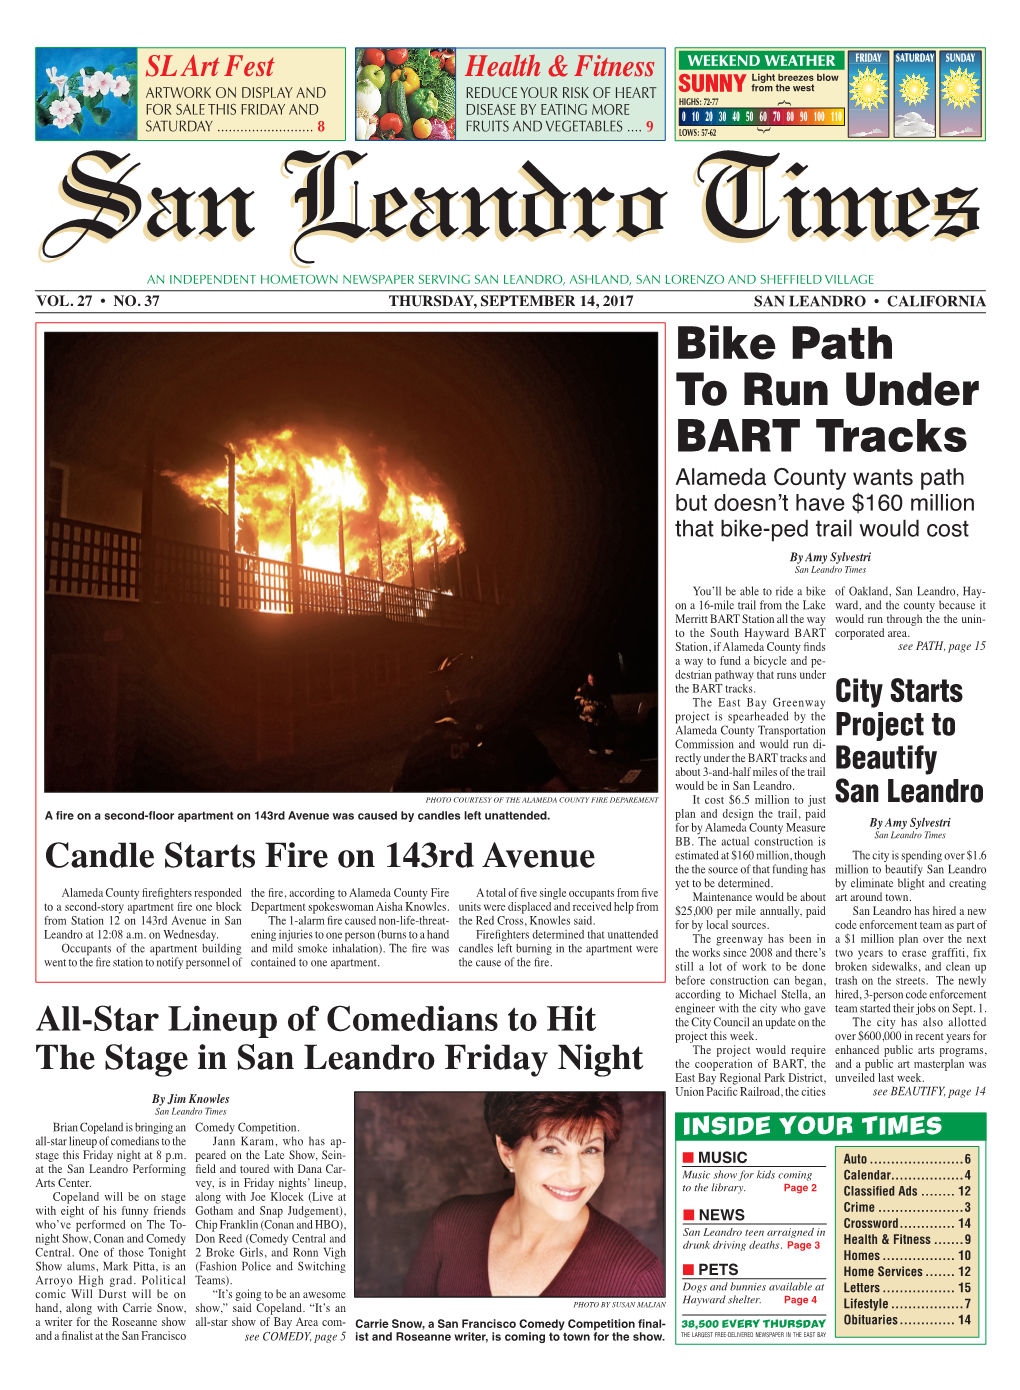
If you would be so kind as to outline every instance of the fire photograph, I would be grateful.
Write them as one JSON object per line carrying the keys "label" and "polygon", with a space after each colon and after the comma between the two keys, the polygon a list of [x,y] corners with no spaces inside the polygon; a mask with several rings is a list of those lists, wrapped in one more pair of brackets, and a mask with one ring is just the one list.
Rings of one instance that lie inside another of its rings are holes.
{"label": "fire photograph", "polygon": [[403,331],[50,330],[43,337],[42,545],[45,790],[53,792],[605,792],[631,796],[657,791],[660,345],[655,331]]}

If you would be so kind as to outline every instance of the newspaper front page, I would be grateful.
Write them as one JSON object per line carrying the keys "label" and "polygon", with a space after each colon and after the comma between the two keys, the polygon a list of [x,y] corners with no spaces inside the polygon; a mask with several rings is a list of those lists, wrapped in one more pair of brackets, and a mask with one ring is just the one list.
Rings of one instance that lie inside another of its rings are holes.
{"label": "newspaper front page", "polygon": [[1007,1384],[1013,1117],[1012,742],[1004,733],[1013,678],[1013,289],[1006,19],[992,7],[708,12],[478,14],[456,3],[441,14],[151,12],[120,6],[15,21],[18,91],[31,70],[34,108],[14,128],[26,208],[10,226],[7,374],[18,459],[8,574],[15,676],[9,680],[9,1294],[17,1385],[67,1374],[84,1386],[137,1375],[156,1386],[339,1376],[461,1384],[479,1374],[749,1375],[873,1374],[891,1348],[899,1371],[939,1376],[945,1347],[974,1349],[986,1384]]}

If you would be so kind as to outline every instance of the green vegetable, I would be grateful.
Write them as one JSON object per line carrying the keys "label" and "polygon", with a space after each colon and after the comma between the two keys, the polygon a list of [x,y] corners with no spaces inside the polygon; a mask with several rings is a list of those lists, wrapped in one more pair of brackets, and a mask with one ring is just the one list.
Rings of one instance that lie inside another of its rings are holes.
{"label": "green vegetable", "polygon": [[397,81],[390,84],[388,100],[388,109],[400,117],[402,124],[404,138],[413,139],[412,124],[407,107],[407,102],[402,82]]}
{"label": "green vegetable", "polygon": [[356,48],[355,67],[356,74],[362,66],[364,61],[364,56],[365,48]]}
{"label": "green vegetable", "polygon": [[386,76],[386,80],[382,89],[382,102],[379,115],[386,113],[394,111],[392,104],[392,84],[390,80],[391,65],[387,64],[383,69]]}
{"label": "green vegetable", "polygon": [[412,94],[408,101],[408,109],[413,123],[417,119],[431,120],[438,115],[438,101],[434,93],[422,88]]}
{"label": "green vegetable", "polygon": [[456,112],[456,92],[455,79],[444,72],[428,84],[429,91],[435,95],[438,103],[438,116],[444,121],[454,119]]}
{"label": "green vegetable", "polygon": [[412,68],[418,75],[423,86],[430,86],[440,71],[438,59],[432,56],[428,49],[420,48],[408,49],[406,65]]}

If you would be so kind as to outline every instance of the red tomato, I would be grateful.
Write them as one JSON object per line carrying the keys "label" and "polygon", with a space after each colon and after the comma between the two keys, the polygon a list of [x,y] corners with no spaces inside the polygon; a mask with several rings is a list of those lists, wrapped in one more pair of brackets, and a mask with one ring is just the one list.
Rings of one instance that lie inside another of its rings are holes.
{"label": "red tomato", "polygon": [[407,61],[408,51],[406,48],[394,48],[387,50],[386,57],[388,62],[395,66],[401,66]]}
{"label": "red tomato", "polygon": [[403,123],[399,115],[395,113],[387,113],[382,116],[379,122],[379,132],[393,131],[398,134],[403,128]]}
{"label": "red tomato", "polygon": [[363,66],[368,66],[372,65],[382,67],[386,60],[383,50],[376,48],[369,48],[364,51],[363,62]]}

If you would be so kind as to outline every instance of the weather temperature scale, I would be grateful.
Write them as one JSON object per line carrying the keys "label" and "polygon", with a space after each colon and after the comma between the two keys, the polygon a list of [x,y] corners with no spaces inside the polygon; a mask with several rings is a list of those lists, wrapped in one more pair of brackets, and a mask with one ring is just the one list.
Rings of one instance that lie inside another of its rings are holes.
{"label": "weather temperature scale", "polygon": [[680,127],[691,126],[739,127],[743,129],[751,126],[796,128],[800,134],[806,128],[841,126],[845,123],[845,111],[844,107],[741,106],[721,107],[681,107],[677,114]]}

